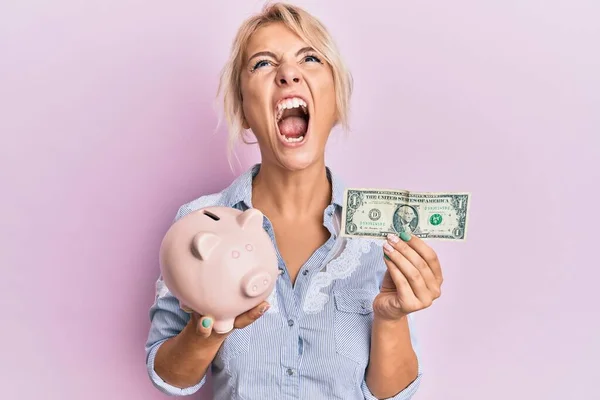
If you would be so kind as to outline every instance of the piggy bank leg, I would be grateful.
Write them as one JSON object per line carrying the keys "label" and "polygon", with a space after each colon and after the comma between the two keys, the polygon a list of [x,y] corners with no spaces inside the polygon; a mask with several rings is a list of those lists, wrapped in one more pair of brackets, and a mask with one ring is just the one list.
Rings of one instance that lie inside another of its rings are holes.
{"label": "piggy bank leg", "polygon": [[213,331],[214,331],[219,334],[224,334],[229,332],[233,329],[234,325],[234,322],[235,318],[227,318],[229,319],[217,320],[215,321],[213,327]]}

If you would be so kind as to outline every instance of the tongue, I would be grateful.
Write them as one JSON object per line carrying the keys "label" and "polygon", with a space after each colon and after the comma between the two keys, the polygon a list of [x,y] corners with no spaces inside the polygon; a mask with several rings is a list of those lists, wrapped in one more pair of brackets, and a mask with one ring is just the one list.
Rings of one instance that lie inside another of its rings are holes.
{"label": "tongue", "polygon": [[287,137],[298,137],[306,134],[307,128],[307,122],[304,118],[296,116],[292,116],[285,118],[279,122],[279,129],[281,134]]}

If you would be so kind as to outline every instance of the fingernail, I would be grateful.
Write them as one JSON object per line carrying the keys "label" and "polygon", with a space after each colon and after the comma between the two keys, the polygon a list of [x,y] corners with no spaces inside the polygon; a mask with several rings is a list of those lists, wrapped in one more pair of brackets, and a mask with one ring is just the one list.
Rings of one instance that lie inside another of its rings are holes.
{"label": "fingernail", "polygon": [[210,318],[206,318],[202,320],[202,325],[205,329],[206,328],[210,327],[211,323],[211,319]]}
{"label": "fingernail", "polygon": [[406,232],[401,232],[400,235],[400,237],[403,241],[408,242],[411,238],[411,237],[410,233]]}
{"label": "fingernail", "polygon": [[259,311],[260,315],[263,315],[269,308],[269,306],[264,306],[260,308]]}
{"label": "fingernail", "polygon": [[394,248],[387,242],[384,242],[383,246],[385,250],[391,253],[394,252]]}
{"label": "fingernail", "polygon": [[397,235],[391,233],[387,235],[387,240],[393,244],[400,242],[399,241],[399,239]]}
{"label": "fingernail", "polygon": [[180,309],[185,312],[187,313],[191,313],[194,311],[188,307],[184,304],[180,304]]}

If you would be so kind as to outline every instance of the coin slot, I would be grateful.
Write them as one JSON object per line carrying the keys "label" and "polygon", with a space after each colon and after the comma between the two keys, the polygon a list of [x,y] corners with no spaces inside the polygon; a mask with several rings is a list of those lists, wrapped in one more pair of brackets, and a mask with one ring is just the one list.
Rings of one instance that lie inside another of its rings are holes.
{"label": "coin slot", "polygon": [[208,211],[204,211],[203,214],[216,221],[220,220],[220,218],[216,215]]}

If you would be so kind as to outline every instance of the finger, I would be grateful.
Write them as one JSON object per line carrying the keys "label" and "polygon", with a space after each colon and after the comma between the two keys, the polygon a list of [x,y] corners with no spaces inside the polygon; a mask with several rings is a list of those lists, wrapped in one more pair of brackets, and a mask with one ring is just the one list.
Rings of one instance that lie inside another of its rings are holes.
{"label": "finger", "polygon": [[193,313],[194,312],[191,308],[186,305],[182,303],[180,303],[180,309],[185,312],[189,314]]}
{"label": "finger", "polygon": [[240,315],[235,319],[234,323],[234,327],[240,329],[238,328],[243,328],[255,321],[259,318],[269,309],[270,305],[266,301]]}
{"label": "finger", "polygon": [[404,276],[407,280],[417,298],[424,302],[431,298],[431,295],[427,286],[424,278],[420,271],[401,253],[394,248],[390,243],[384,241],[383,250],[385,255],[394,263],[396,267]]}
{"label": "finger", "polygon": [[408,302],[419,301],[408,281],[391,259],[386,255],[384,255],[384,261],[389,272],[392,280],[396,288],[396,290],[402,297],[404,302],[404,298]]}
{"label": "finger", "polygon": [[415,252],[419,254],[421,258],[425,261],[431,270],[437,281],[441,285],[443,278],[442,272],[440,264],[439,259],[435,251],[424,241],[420,238],[414,235],[413,234],[407,243]]}
{"label": "finger", "polygon": [[200,336],[204,338],[208,338],[211,335],[212,331],[213,324],[213,320],[211,317],[207,316],[202,316],[204,317],[199,318],[197,324],[197,332]]}
{"label": "finger", "polygon": [[413,249],[409,243],[413,241],[413,237],[407,235],[406,238],[408,241],[401,240],[397,235],[390,234],[388,237],[388,242],[409,261],[412,265],[416,267],[421,274],[427,287],[432,293],[436,297],[439,291],[439,284],[432,270],[428,264],[415,249]]}

